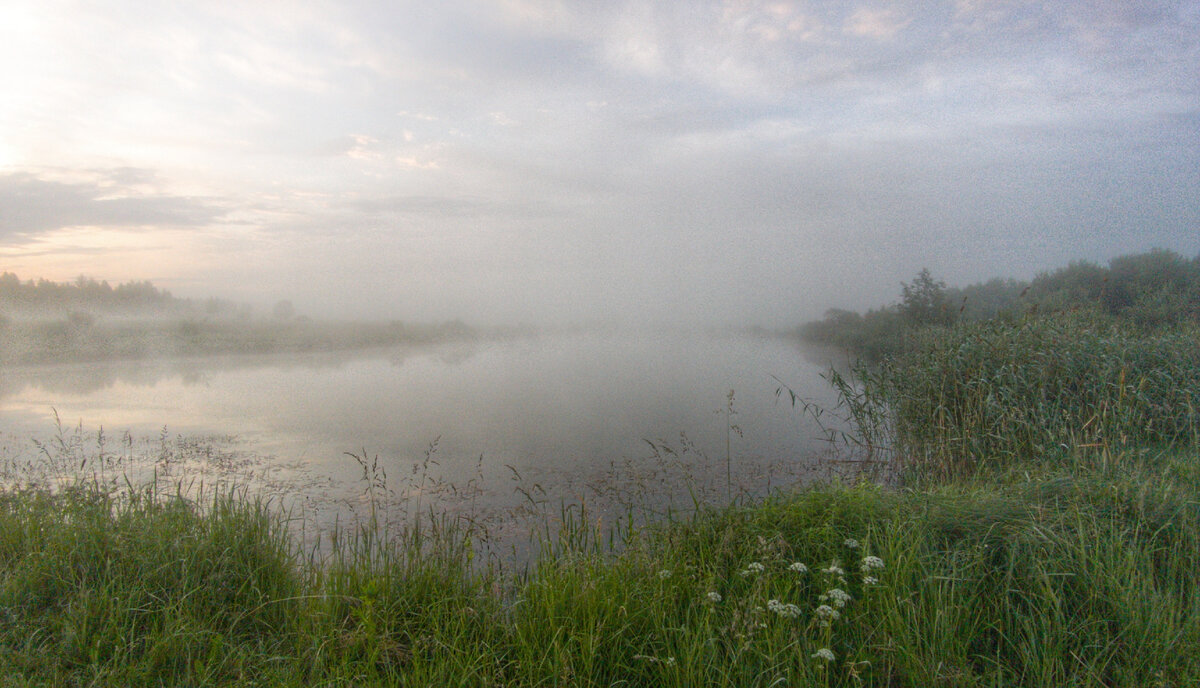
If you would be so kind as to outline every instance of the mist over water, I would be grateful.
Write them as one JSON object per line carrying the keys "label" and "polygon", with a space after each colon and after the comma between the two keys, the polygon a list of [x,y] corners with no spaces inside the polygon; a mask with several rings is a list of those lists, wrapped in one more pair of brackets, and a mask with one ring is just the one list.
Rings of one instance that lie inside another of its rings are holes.
{"label": "mist over water", "polygon": [[325,496],[360,493],[363,469],[348,453],[378,460],[393,486],[402,489],[432,449],[432,464],[421,468],[444,485],[471,486],[487,501],[503,502],[512,496],[514,476],[566,500],[598,482],[658,480],[641,486],[651,499],[683,498],[688,486],[677,476],[666,480],[659,470],[672,461],[698,485],[724,489],[726,449],[739,492],[759,494],[793,481],[824,447],[802,413],[776,398],[777,376],[805,396],[831,404],[831,394],[819,376],[824,367],[806,356],[793,339],[763,334],[610,333],[558,334],[337,353],[215,357],[17,367],[6,374],[0,392],[0,427],[11,456],[37,458],[33,438],[47,443],[54,434],[54,411],[66,426],[140,438],[154,454],[154,437],[220,437],[274,472],[284,490],[290,479],[298,492],[318,485]]}

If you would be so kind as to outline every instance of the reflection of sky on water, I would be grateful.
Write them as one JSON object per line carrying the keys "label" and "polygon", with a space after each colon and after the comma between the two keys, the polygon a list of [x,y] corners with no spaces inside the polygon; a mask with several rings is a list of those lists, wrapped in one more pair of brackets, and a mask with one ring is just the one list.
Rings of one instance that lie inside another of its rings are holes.
{"label": "reflection of sky on water", "polygon": [[[165,426],[170,435],[235,435],[244,448],[281,464],[303,464],[312,474],[353,482],[362,470],[345,452],[377,456],[395,484],[410,479],[432,441],[437,440],[433,472],[450,482],[484,484],[493,492],[508,485],[510,465],[532,479],[563,484],[603,481],[621,466],[636,472],[654,452],[647,440],[681,452],[688,438],[694,470],[723,469],[726,443],[726,395],[733,388],[740,436],[732,435],[732,454],[744,467],[795,464],[819,450],[799,411],[775,399],[776,375],[807,396],[829,400],[819,365],[805,358],[792,341],[773,337],[649,335],[639,337],[560,335],[474,344],[337,354],[213,358],[32,367],[6,372],[0,391],[0,429],[16,447],[22,438],[51,436],[54,408],[68,427],[104,428],[111,437],[127,431],[138,437],[157,437]],[[686,488],[677,483],[646,485],[655,491]]]}

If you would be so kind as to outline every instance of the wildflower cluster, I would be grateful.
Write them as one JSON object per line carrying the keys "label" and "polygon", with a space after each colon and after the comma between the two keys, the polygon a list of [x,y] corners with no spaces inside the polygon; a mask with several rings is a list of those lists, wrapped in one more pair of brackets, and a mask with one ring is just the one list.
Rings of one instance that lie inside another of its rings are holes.
{"label": "wildflower cluster", "polygon": [[846,569],[840,567],[837,559],[829,564],[829,568],[825,569],[821,569],[821,573],[840,577],[846,575]]}
{"label": "wildflower cluster", "polygon": [[820,596],[820,601],[825,602],[829,602],[833,607],[842,608],[852,599],[850,595],[839,588],[833,588]]}
{"label": "wildflower cluster", "polygon": [[797,605],[789,603],[782,603],[778,600],[772,599],[767,602],[767,609],[777,614],[786,618],[797,618],[802,614],[802,610]]}
{"label": "wildflower cluster", "polygon": [[747,565],[746,569],[743,570],[738,574],[744,577],[765,572],[765,566],[759,562],[752,562]]}
{"label": "wildflower cluster", "polygon": [[870,555],[863,558],[861,562],[860,569],[863,573],[868,573],[872,571],[884,568],[884,562],[879,557]]}
{"label": "wildflower cluster", "polygon": [[817,620],[819,626],[827,628],[835,621],[840,618],[840,612],[828,605],[822,604],[816,608],[815,613]]}
{"label": "wildflower cluster", "polygon": [[[835,627],[843,618],[857,595],[852,591],[879,585],[878,573],[886,566],[881,558],[867,553],[867,547],[856,539],[848,538],[841,543],[850,556],[811,567],[818,579],[812,581],[798,579],[810,573],[809,565],[803,562],[783,560],[778,566],[790,574],[778,578],[768,575],[768,566],[771,562],[751,561],[737,572],[740,577],[757,577],[751,588],[751,596],[768,594],[776,591],[811,597],[809,606],[801,600],[793,603],[774,597],[766,600],[765,607],[754,605],[750,599],[732,605],[730,635],[748,646],[759,630],[774,627],[770,634],[785,633],[801,643],[806,635],[812,643],[809,657],[823,664],[832,664],[836,657],[834,653]],[[715,604],[724,600],[719,592],[711,591],[704,595],[705,601]],[[789,621],[808,618],[811,622],[796,624]],[[779,617],[774,626],[768,623],[774,617]],[[852,587],[857,581],[863,588]],[[811,584],[821,585],[814,591]]]}
{"label": "wildflower cluster", "polygon": [[811,655],[811,658],[823,660],[826,662],[831,662],[835,660],[835,654],[828,648],[821,648]]}
{"label": "wildflower cluster", "polygon": [[884,568],[884,562],[878,556],[867,556],[862,559],[860,566],[860,570],[864,575],[862,581],[865,586],[873,586],[879,584],[879,579],[872,574],[876,571]]}

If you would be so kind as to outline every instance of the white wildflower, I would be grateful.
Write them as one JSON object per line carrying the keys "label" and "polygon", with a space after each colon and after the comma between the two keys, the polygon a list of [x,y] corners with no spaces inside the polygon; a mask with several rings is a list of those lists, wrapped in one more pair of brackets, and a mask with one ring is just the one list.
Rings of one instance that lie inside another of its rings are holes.
{"label": "white wildflower", "polygon": [[789,570],[799,573],[805,573],[808,571],[808,567],[804,563],[800,562],[795,562],[789,566]]}
{"label": "white wildflower", "polygon": [[709,602],[718,603],[722,601],[722,597],[719,592],[712,591],[708,592],[706,596]]}
{"label": "white wildflower", "polygon": [[821,605],[814,610],[820,626],[825,627],[830,626],[831,622],[840,618],[840,613],[828,605]]}
{"label": "white wildflower", "polygon": [[851,549],[855,549],[859,548],[860,544],[857,540],[852,538],[849,538],[844,541],[844,546]]}
{"label": "white wildflower", "polygon": [[765,566],[759,562],[751,562],[746,568],[740,572],[740,575],[744,577],[753,574],[761,573],[765,570]]}
{"label": "white wildflower", "polygon": [[883,560],[876,556],[866,556],[861,560],[860,570],[865,573],[870,571],[884,568],[884,564]]}
{"label": "white wildflower", "polygon": [[823,660],[826,662],[831,662],[835,660],[835,654],[828,648],[821,648],[811,655],[811,658]]}
{"label": "white wildflower", "polygon": [[672,573],[670,570],[663,569],[658,572],[658,579],[665,580],[671,577]]}
{"label": "white wildflower", "polygon": [[822,569],[823,573],[833,576],[845,576],[845,570],[839,566],[839,562],[835,560],[830,565],[828,568]]}
{"label": "white wildflower", "polygon": [[788,603],[782,603],[778,600],[772,599],[767,602],[767,609],[781,616],[789,618],[797,618],[802,614],[802,610],[796,605]]}
{"label": "white wildflower", "polygon": [[863,584],[867,586],[874,586],[879,584],[879,579],[873,576],[865,576],[863,579]]}
{"label": "white wildflower", "polygon": [[820,600],[824,602],[828,601],[835,607],[840,608],[844,607],[848,601],[852,599],[850,595],[844,591],[838,588],[834,588],[820,596]]}

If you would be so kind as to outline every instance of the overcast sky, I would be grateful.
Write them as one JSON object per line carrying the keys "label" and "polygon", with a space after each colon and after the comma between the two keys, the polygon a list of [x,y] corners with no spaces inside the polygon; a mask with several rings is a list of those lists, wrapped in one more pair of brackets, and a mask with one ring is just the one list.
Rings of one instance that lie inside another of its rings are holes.
{"label": "overcast sky", "polygon": [[860,309],[892,300],[922,266],[957,286],[999,275],[1026,278],[1076,259],[1097,261],[1161,246],[1191,256],[1200,253],[1200,1],[1111,0],[1033,3],[998,0],[637,2],[525,0],[406,2],[189,2],[10,0],[0,4],[0,268],[28,278],[148,279],[183,296],[218,296],[264,303],[290,297],[302,313],[462,319],[475,322],[617,319],[708,320],[789,326],[834,306]]}

